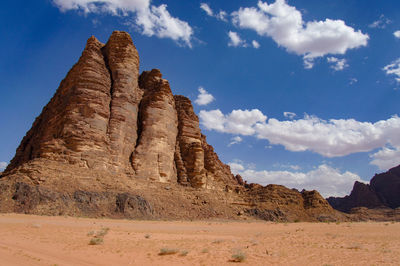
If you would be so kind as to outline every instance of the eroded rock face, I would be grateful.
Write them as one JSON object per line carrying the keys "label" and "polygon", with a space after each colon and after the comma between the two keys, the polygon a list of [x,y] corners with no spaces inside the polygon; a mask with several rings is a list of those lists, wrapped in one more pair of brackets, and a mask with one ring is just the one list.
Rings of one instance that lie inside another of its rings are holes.
{"label": "eroded rock face", "polygon": [[178,178],[182,182],[189,182],[192,187],[206,187],[206,172],[204,162],[204,151],[202,145],[201,135],[198,118],[195,114],[190,100],[183,96],[177,95],[174,96],[178,118],[178,129],[177,144],[179,147],[175,155],[177,168]]}
{"label": "eroded rock face", "polygon": [[139,58],[138,53],[131,39],[130,35],[124,32],[114,32],[103,49],[105,63],[108,68],[111,75],[111,79],[112,83],[110,89],[111,100],[109,105],[110,113],[107,130],[107,134],[109,138],[109,145],[112,161],[118,168],[122,167],[129,173],[131,169],[129,159],[134,151],[137,139],[137,124],[139,104],[141,100],[143,92],[139,88],[138,84],[139,70]]}
{"label": "eroded rock face", "polygon": [[300,192],[294,189],[289,189],[280,185],[271,185],[263,186],[256,184],[251,184],[246,186],[248,188],[247,195],[248,199],[247,200],[251,205],[257,207],[248,209],[247,211],[252,214],[266,220],[293,221],[307,220],[312,216],[314,220],[323,221],[330,221],[343,220],[344,218],[339,212],[335,211],[321,195],[316,191],[304,191]]}
{"label": "eroded rock face", "polygon": [[5,171],[9,171],[35,158],[46,158],[88,167],[103,167],[95,163],[102,160],[106,165],[108,161],[108,143],[107,130],[110,113],[109,107],[111,79],[101,50],[103,46],[96,38],[90,37],[80,59],[69,72],[65,79],[61,82],[60,86],[52,99],[44,108],[41,114],[35,121],[18,148],[15,156]]}
{"label": "eroded rock face", "polygon": [[391,208],[395,208],[400,207],[400,165],[395,167],[384,173],[376,175],[370,180],[370,185],[384,204]]}
{"label": "eroded rock face", "polygon": [[178,130],[178,121],[174,98],[170,89],[168,81],[163,79],[159,70],[155,69],[149,72],[143,72],[140,77],[140,86],[145,91],[140,105],[139,128],[139,137],[138,144],[132,157],[132,164],[137,178],[150,179],[163,182],[177,182],[177,178],[174,158],[176,142]]}
{"label": "eroded rock face", "polygon": [[105,46],[94,37],[89,38],[86,47],[79,60],[70,71],[47,106],[43,110],[41,114],[35,121],[31,129],[25,136],[17,150],[16,155],[7,168],[5,172],[9,171],[35,158],[45,158],[72,164],[77,164],[83,167],[108,170],[112,172],[130,172],[129,158],[135,147],[137,136],[137,120],[138,108],[142,93],[138,86],[139,58],[135,47],[129,35],[124,32],[114,32]]}

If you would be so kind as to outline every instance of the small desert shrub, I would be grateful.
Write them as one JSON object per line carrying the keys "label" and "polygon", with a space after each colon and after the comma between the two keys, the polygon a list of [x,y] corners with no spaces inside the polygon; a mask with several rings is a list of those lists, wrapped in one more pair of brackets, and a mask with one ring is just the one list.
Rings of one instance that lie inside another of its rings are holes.
{"label": "small desert shrub", "polygon": [[180,252],[179,256],[186,256],[189,252],[186,250],[184,250]]}
{"label": "small desert shrub", "polygon": [[359,244],[354,244],[349,246],[348,245],[347,249],[358,250],[359,250],[363,247]]}
{"label": "small desert shrub", "polygon": [[250,243],[253,245],[251,246],[255,246],[259,244],[259,242],[257,240],[253,239],[251,241],[250,239]]}
{"label": "small desert shrub", "polygon": [[204,248],[204,250],[203,248],[201,252],[204,253],[208,253],[210,251],[206,248]]}
{"label": "small desert shrub", "polygon": [[162,248],[159,253],[158,255],[170,255],[175,254],[179,252],[179,250],[175,249],[166,248]]}
{"label": "small desert shrub", "polygon": [[108,233],[109,229],[110,228],[103,228],[95,234],[97,235],[95,236],[99,237],[103,237]]}
{"label": "small desert shrub", "polygon": [[246,259],[246,255],[241,251],[240,250],[236,251],[232,256],[232,260],[230,261],[235,262],[242,262]]}
{"label": "small desert shrub", "polygon": [[90,240],[89,245],[99,245],[103,243],[103,238],[95,237],[94,237]]}
{"label": "small desert shrub", "polygon": [[102,228],[101,230],[97,231],[98,232],[92,231],[88,232],[87,236],[93,236],[93,238],[89,241],[89,245],[98,245],[103,244],[104,240],[103,241],[104,236],[108,233],[109,229],[110,228]]}
{"label": "small desert shrub", "polygon": [[144,237],[147,239],[148,239],[152,236],[150,234],[146,234]]}

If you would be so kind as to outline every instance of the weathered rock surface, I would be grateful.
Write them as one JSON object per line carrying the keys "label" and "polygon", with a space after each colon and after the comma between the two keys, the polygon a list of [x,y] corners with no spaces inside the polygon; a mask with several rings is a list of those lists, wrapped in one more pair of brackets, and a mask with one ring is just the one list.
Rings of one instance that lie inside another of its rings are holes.
{"label": "weathered rock surface", "polygon": [[178,131],[177,127],[178,121],[174,98],[170,89],[168,81],[162,78],[160,71],[155,69],[151,71],[142,73],[140,77],[140,86],[145,91],[140,105],[139,126],[139,137],[138,144],[132,157],[132,163],[136,178],[150,179],[165,182],[172,181],[177,182],[176,170],[174,159],[176,140]]}
{"label": "weathered rock surface", "polygon": [[[394,209],[400,207],[400,165],[395,167],[384,173],[378,174],[371,179],[370,184],[361,183],[356,181],[351,194],[342,198],[334,197],[327,198],[328,201],[335,209],[346,212],[352,212],[352,208],[364,207],[368,209],[377,209],[375,212],[378,212],[378,209],[382,210],[386,208]],[[365,209],[361,209],[365,213]]]}
{"label": "weathered rock surface", "polygon": [[246,194],[248,202],[254,207],[247,210],[248,212],[267,220],[291,221],[302,220],[307,220],[308,217],[312,217],[316,220],[321,221],[333,221],[346,219],[345,217],[339,213],[334,211],[325,199],[316,191],[302,191],[301,193],[294,189],[289,189],[280,185],[269,185],[264,187],[260,185],[250,184],[248,187],[249,189]]}
{"label": "weathered rock surface", "polygon": [[[55,94],[35,121],[17,149],[15,157],[0,177],[0,212],[21,212],[35,214],[121,217],[155,219],[202,219],[213,218],[236,219],[258,219],[292,221],[298,220],[313,221],[347,219],[347,216],[336,211],[315,191],[301,192],[274,185],[264,187],[244,182],[240,176],[233,176],[229,167],[220,161],[212,146],[208,144],[199,127],[199,121],[188,98],[172,94],[168,81],[163,79],[159,70],[144,71],[139,77],[139,56],[129,34],[115,31],[105,45],[91,36],[80,58],[61,83]],[[383,193],[392,193],[382,188]]]}
{"label": "weathered rock surface", "polygon": [[176,108],[178,116],[178,125],[177,148],[175,157],[176,159],[178,178],[182,183],[187,182],[193,187],[200,188],[206,187],[206,172],[204,162],[204,150],[202,146],[201,135],[198,118],[194,112],[190,100],[184,96],[176,95],[175,97]]}

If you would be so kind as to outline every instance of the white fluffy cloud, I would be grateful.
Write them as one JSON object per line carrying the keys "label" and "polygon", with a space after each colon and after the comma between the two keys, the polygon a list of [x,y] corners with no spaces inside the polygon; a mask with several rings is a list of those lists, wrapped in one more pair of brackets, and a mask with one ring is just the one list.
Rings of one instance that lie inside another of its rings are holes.
{"label": "white fluffy cloud", "polygon": [[400,164],[400,146],[396,147],[391,147],[393,148],[385,147],[383,148],[377,152],[371,155],[372,159],[371,164],[378,166],[379,169],[385,171]]}
{"label": "white fluffy cloud", "polygon": [[353,119],[333,119],[326,121],[313,116],[306,116],[302,119],[291,121],[281,121],[272,118],[268,120],[268,123],[262,124],[258,124],[255,126],[258,138],[262,139],[266,139],[272,144],[282,144],[287,150],[294,151],[304,151],[309,150],[327,157],[334,157],[343,156],[358,152],[367,152],[384,146],[388,143],[392,145],[400,145],[400,136],[398,133],[400,129],[400,118],[395,116],[387,120],[379,121],[375,123],[365,122],[360,122]]}
{"label": "white fluffy cloud", "polygon": [[389,145],[396,147],[400,147],[400,118],[396,116],[373,123],[369,122],[360,122],[353,119],[332,119],[326,121],[314,116],[305,115],[304,118],[290,121],[281,121],[271,118],[266,121],[267,117],[258,109],[250,110],[235,110],[225,116],[220,110],[200,111],[200,122],[206,129],[233,134],[246,135],[253,135],[260,139],[264,139],[268,140],[270,144],[283,145],[288,151],[312,151],[326,157],[338,157],[360,152],[366,152]]}
{"label": "white fluffy cloud", "polygon": [[332,64],[331,67],[333,69],[336,71],[340,71],[347,67],[348,67],[348,65],[346,61],[346,59],[339,59],[335,57],[328,57],[327,60],[328,63]]}
{"label": "white fluffy cloud", "polygon": [[198,88],[199,94],[194,102],[198,105],[206,105],[210,103],[215,100],[214,96],[206,91],[204,88],[200,87]]}
{"label": "white fluffy cloud", "polygon": [[201,9],[205,11],[208,16],[214,17],[218,19],[218,20],[227,21],[226,16],[227,18],[227,14],[224,10],[223,12],[222,10],[217,13],[214,13],[214,12],[211,8],[207,3],[201,3],[200,6]]}
{"label": "white fluffy cloud", "polygon": [[0,162],[0,171],[6,170],[4,169],[7,167],[8,163],[4,162]]}
{"label": "white fluffy cloud", "polygon": [[233,146],[231,145],[237,144],[241,142],[242,142],[243,139],[239,136],[234,136],[236,137],[231,138],[231,141],[228,145],[228,147]]}
{"label": "white fluffy cloud", "polygon": [[209,111],[201,110],[199,114],[200,122],[206,129],[210,130],[214,130],[227,133],[245,135],[254,135],[256,132],[256,126],[258,125],[265,124],[267,117],[263,115],[261,111],[257,109],[249,110],[233,110],[229,115],[225,115],[218,109]]}
{"label": "white fluffy cloud", "polygon": [[327,165],[323,164],[315,169],[308,172],[276,171],[257,171],[252,169],[248,169],[240,163],[234,162],[229,164],[233,173],[241,175],[248,183],[257,183],[262,185],[275,184],[283,185],[289,188],[295,188],[299,190],[305,189],[308,190],[316,190],[320,192],[323,197],[336,196],[344,196],[350,193],[355,181],[363,182],[358,175],[347,171],[342,173],[338,170]]}
{"label": "white fluffy cloud", "polygon": [[396,77],[395,76],[396,81],[400,83],[400,58],[398,58],[398,59],[383,68],[387,75],[395,75]]}
{"label": "white fluffy cloud", "polygon": [[366,46],[369,38],[368,34],[363,34],[360,30],[356,31],[351,27],[347,26],[344,21],[327,19],[323,21],[313,21],[307,22],[303,21],[302,14],[293,6],[288,5],[285,0],[277,0],[271,4],[265,2],[259,1],[257,7],[242,8],[232,13],[233,18],[233,22],[237,27],[256,31],[259,35],[271,37],[279,46],[282,46],[290,52],[303,56],[306,69],[313,67],[313,59],[328,54],[344,54],[349,49],[357,48],[362,46]]}
{"label": "white fluffy cloud", "polygon": [[191,43],[193,31],[188,23],[177,18],[171,16],[167,9],[167,5],[163,4],[159,6],[150,5],[150,0],[53,0],[53,3],[63,12],[70,10],[80,10],[86,13],[109,13],[116,16],[130,17],[132,14],[133,20],[133,25],[140,28],[143,34],[149,36],[156,36],[160,38],[169,38],[180,44],[183,44],[191,47]]}
{"label": "white fluffy cloud", "polygon": [[291,119],[295,119],[293,118],[296,117],[296,113],[290,112],[285,112],[283,113],[284,117]]}
{"label": "white fluffy cloud", "polygon": [[238,33],[230,31],[229,30],[228,35],[229,39],[228,46],[239,47],[245,47],[247,46],[246,41],[242,40],[238,34]]}
{"label": "white fluffy cloud", "polygon": [[400,30],[396,31],[392,34],[397,38],[400,38]]}
{"label": "white fluffy cloud", "polygon": [[252,46],[257,49],[260,47],[260,44],[255,40],[252,41]]}
{"label": "white fluffy cloud", "polygon": [[208,16],[214,16],[214,14],[212,10],[208,4],[206,3],[201,3],[200,6],[201,9],[205,11]]}

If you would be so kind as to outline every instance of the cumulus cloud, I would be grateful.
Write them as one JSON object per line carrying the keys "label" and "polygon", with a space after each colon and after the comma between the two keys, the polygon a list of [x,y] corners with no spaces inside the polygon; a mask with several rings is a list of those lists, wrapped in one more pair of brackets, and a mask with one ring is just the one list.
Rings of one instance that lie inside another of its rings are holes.
{"label": "cumulus cloud", "polygon": [[255,40],[252,41],[252,46],[257,49],[260,47],[260,44]]}
{"label": "cumulus cloud", "polygon": [[239,47],[245,47],[247,46],[246,41],[242,40],[238,34],[238,33],[230,31],[229,30],[228,35],[229,39],[228,46]]}
{"label": "cumulus cloud", "polygon": [[231,138],[231,141],[228,145],[228,147],[233,146],[231,145],[237,144],[241,142],[242,142],[243,139],[239,136],[234,136],[236,137]]}
{"label": "cumulus cloud", "polygon": [[214,130],[227,133],[243,135],[253,135],[260,139],[267,139],[271,145],[283,145],[288,151],[312,151],[326,157],[336,157],[345,156],[354,153],[371,151],[375,149],[384,147],[388,144],[396,147],[400,147],[400,119],[397,115],[386,120],[382,120],[374,123],[357,121],[353,119],[331,119],[327,121],[314,116],[305,115],[304,118],[290,121],[281,121],[271,118],[266,121],[267,117],[259,109],[247,110],[235,110],[226,116],[219,109],[208,111],[200,110],[200,122],[207,130]]}
{"label": "cumulus cloud", "polygon": [[161,38],[169,38],[179,43],[191,47],[191,43],[193,31],[188,23],[172,16],[167,9],[167,5],[163,4],[159,6],[151,5],[150,0],[67,0],[53,0],[53,3],[63,12],[71,10],[83,11],[85,13],[108,13],[117,16],[121,16],[127,18],[136,27],[140,28],[143,35],[150,36],[155,36]]}
{"label": "cumulus cloud", "polygon": [[313,21],[307,22],[303,21],[302,14],[293,6],[288,5],[285,0],[277,0],[271,4],[265,2],[259,1],[257,7],[241,7],[239,10],[232,13],[232,21],[239,28],[255,30],[259,35],[270,37],[280,46],[284,47],[288,51],[303,56],[304,62],[306,68],[312,68],[314,59],[329,54],[344,54],[348,49],[352,49],[367,45],[369,37],[367,34],[363,34],[360,30],[356,31],[351,27],[347,26],[343,20],[336,20],[326,19],[323,21]]}
{"label": "cumulus cloud", "polygon": [[7,167],[8,163],[4,162],[0,162],[0,171],[6,170],[4,169]]}
{"label": "cumulus cloud", "polygon": [[320,192],[323,197],[336,196],[344,196],[350,193],[355,181],[364,182],[358,175],[347,171],[346,172],[342,172],[325,164],[320,165],[315,169],[308,172],[288,171],[257,171],[252,169],[248,169],[240,163],[234,162],[229,164],[233,173],[241,175],[248,183],[257,183],[262,185],[275,184],[283,185],[289,188],[295,188],[299,190],[305,189],[308,190],[316,190]]}
{"label": "cumulus cloud", "polygon": [[400,38],[400,30],[396,31],[392,34],[397,38]]}
{"label": "cumulus cloud", "polygon": [[349,66],[348,65],[346,62],[346,59],[339,59],[335,57],[328,57],[327,60],[328,63],[332,64],[331,67],[333,69],[336,71],[340,71]]}
{"label": "cumulus cloud", "polygon": [[306,116],[302,119],[291,121],[281,121],[272,118],[268,120],[268,123],[262,124],[257,124],[255,128],[258,138],[262,139],[266,139],[272,144],[282,144],[287,150],[294,151],[304,151],[309,150],[327,157],[336,157],[343,156],[358,152],[367,152],[384,146],[388,143],[393,145],[400,144],[400,136],[397,135],[400,128],[400,118],[395,116],[387,120],[379,121],[375,123],[365,122],[360,122],[353,119],[333,119],[326,121],[314,116]]}
{"label": "cumulus cloud", "polygon": [[400,164],[400,146],[396,147],[383,147],[382,149],[375,153],[370,156],[373,160],[372,159],[371,164],[378,166],[379,169],[385,171]]}
{"label": "cumulus cloud", "polygon": [[369,25],[367,25],[371,28],[376,28],[383,29],[389,24],[393,22],[389,19],[387,19],[383,14],[381,15],[380,15],[379,19],[375,21]]}
{"label": "cumulus cloud", "polygon": [[387,75],[394,75],[396,80],[396,81],[400,83],[400,58],[398,58],[398,59],[383,68]]}
{"label": "cumulus cloud", "polygon": [[291,119],[295,119],[293,118],[296,117],[296,113],[290,112],[285,112],[283,113],[284,117]]}
{"label": "cumulus cloud", "polygon": [[207,3],[201,3],[200,6],[201,9],[205,11],[208,16],[214,17],[218,19],[218,20],[227,21],[227,14],[226,12],[221,10],[217,13],[214,13],[214,12],[211,8]]}
{"label": "cumulus cloud", "polygon": [[206,105],[210,103],[215,100],[214,96],[206,91],[203,87],[200,87],[198,88],[199,94],[194,102],[198,105]]}
{"label": "cumulus cloud", "polygon": [[233,110],[229,115],[225,115],[218,109],[209,111],[201,110],[199,114],[200,122],[206,129],[210,130],[214,130],[227,133],[245,135],[254,135],[256,132],[256,126],[258,125],[265,124],[267,117],[263,115],[261,111],[257,109],[249,110]]}

